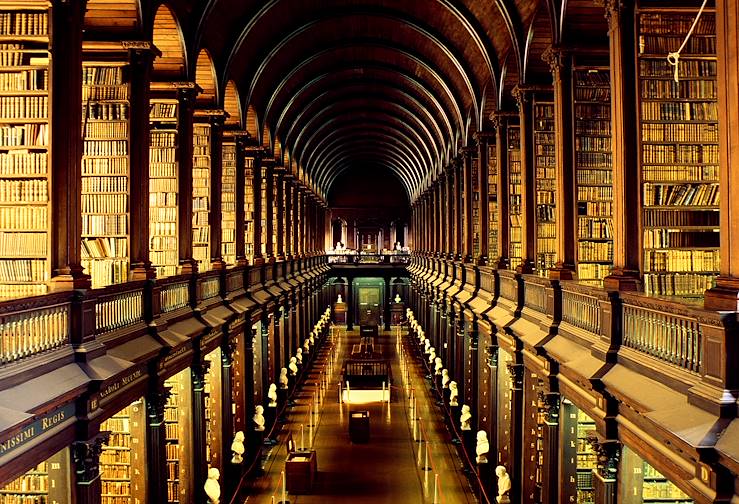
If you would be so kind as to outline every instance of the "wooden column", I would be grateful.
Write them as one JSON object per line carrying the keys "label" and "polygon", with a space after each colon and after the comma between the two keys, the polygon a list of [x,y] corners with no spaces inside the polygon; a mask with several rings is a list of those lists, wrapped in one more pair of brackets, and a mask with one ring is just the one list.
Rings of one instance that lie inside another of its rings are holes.
{"label": "wooden column", "polygon": [[52,10],[51,48],[53,55],[50,89],[51,96],[50,139],[50,162],[47,166],[54,176],[49,188],[52,203],[50,227],[51,249],[50,259],[52,273],[51,290],[64,290],[90,288],[90,277],[84,274],[80,263],[81,233],[81,207],[82,103],[82,31],[85,3],[81,1],[63,2],[55,1]]}
{"label": "wooden column", "polygon": [[577,198],[574,168],[574,155],[572,89],[572,67],[571,56],[559,48],[549,47],[541,57],[549,64],[553,80],[554,108],[556,191],[556,226],[557,260],[554,268],[550,269],[549,277],[553,279],[568,280],[575,276],[576,266],[577,214]]}
{"label": "wooden column", "polygon": [[460,167],[464,191],[464,198],[460,201],[464,208],[464,218],[462,223],[463,235],[463,241],[462,258],[464,262],[468,263],[473,261],[474,246],[473,245],[474,235],[473,222],[473,208],[472,173],[473,153],[476,146],[469,146],[462,149],[462,163]]}
{"label": "wooden column", "polygon": [[265,194],[266,200],[262,202],[266,210],[266,219],[265,223],[266,229],[266,259],[270,262],[274,262],[276,253],[274,246],[273,236],[274,232],[273,226],[275,209],[275,201],[273,201],[274,175],[274,162],[272,158],[265,158],[263,161],[263,167],[267,167],[264,174],[266,185]]}
{"label": "wooden column", "polygon": [[180,106],[179,124],[178,125],[179,139],[177,147],[177,154],[179,162],[178,185],[178,239],[179,261],[182,274],[190,274],[197,271],[197,265],[193,258],[192,235],[192,195],[193,191],[192,182],[193,152],[193,120],[195,101],[198,92],[196,88],[185,88],[178,91]]}
{"label": "wooden column", "polygon": [[718,71],[717,81],[718,89],[719,127],[719,153],[720,229],[720,247],[721,267],[716,287],[706,292],[704,300],[705,309],[725,311],[739,311],[739,248],[736,244],[739,240],[739,174],[739,151],[736,147],[739,143],[739,118],[736,112],[739,108],[739,3],[731,0],[716,0],[716,16]]}
{"label": "wooden column", "polygon": [[463,213],[463,161],[461,156],[454,159],[452,164],[454,181],[454,191],[453,195],[454,209],[454,235],[455,239],[454,254],[454,259],[461,262],[464,251],[464,221],[466,218]]}
{"label": "wooden column", "polygon": [[167,481],[168,477],[166,447],[165,407],[169,396],[169,390],[163,387],[157,387],[146,394],[145,400],[147,415],[146,435],[147,463],[147,480],[148,484],[147,491],[150,502],[167,502]]}
{"label": "wooden column", "polygon": [[247,264],[245,252],[245,214],[244,210],[245,198],[245,187],[246,183],[244,175],[245,169],[244,143],[246,138],[240,134],[236,139],[236,184],[235,188],[236,226],[235,232],[236,246],[236,266],[243,266]]}
{"label": "wooden column", "polygon": [[131,71],[130,90],[130,182],[129,186],[130,202],[130,254],[131,268],[129,276],[131,280],[141,280],[155,277],[155,272],[149,259],[149,138],[150,120],[149,116],[150,104],[149,88],[154,52],[150,44],[146,43],[146,47],[137,48],[128,50]]}
{"label": "wooden column", "polygon": [[495,130],[495,135],[497,162],[497,204],[498,238],[498,257],[496,263],[491,265],[498,269],[506,269],[508,266],[510,236],[509,229],[509,204],[508,171],[507,142],[507,131],[509,118],[507,115],[499,114],[491,117]]}
{"label": "wooden column", "polygon": [[265,259],[262,253],[262,225],[261,221],[262,213],[262,193],[261,189],[262,171],[262,155],[261,150],[256,150],[252,152],[253,156],[253,184],[254,216],[253,226],[254,234],[254,264],[259,265],[263,264]]}
{"label": "wooden column", "polygon": [[293,255],[299,257],[302,255],[302,249],[299,230],[300,212],[299,186],[297,179],[292,179],[292,212],[293,222],[292,220],[293,231],[292,235],[293,239]]}
{"label": "wooden column", "polygon": [[285,220],[284,239],[285,255],[288,260],[292,260],[294,254],[293,233],[293,207],[292,194],[293,188],[292,183],[293,177],[289,172],[284,175],[284,204]]}
{"label": "wooden column", "polygon": [[604,288],[611,290],[637,290],[641,288],[639,261],[641,254],[639,235],[640,231],[639,204],[640,183],[638,165],[638,136],[633,129],[638,125],[635,84],[636,80],[634,60],[636,53],[635,46],[634,3],[626,0],[614,0],[605,3],[609,27],[609,43],[611,87],[611,101],[613,180],[613,272],[604,279]]}
{"label": "wooden column", "polygon": [[219,113],[210,114],[211,134],[211,179],[209,223],[211,236],[210,239],[210,256],[213,270],[221,270],[227,268],[222,256],[222,163],[223,129],[226,117],[225,112],[221,111],[216,111]]}
{"label": "wooden column", "polygon": [[488,261],[488,237],[490,232],[489,213],[488,169],[488,145],[491,140],[490,133],[476,132],[475,137],[477,142],[478,154],[478,181],[479,197],[478,208],[479,230],[480,235],[479,240],[480,253],[476,260],[478,265],[487,265]]}
{"label": "wooden column", "polygon": [[442,257],[446,252],[446,232],[444,224],[445,217],[445,213],[444,187],[445,183],[443,171],[442,171],[436,181],[435,190],[435,200],[437,203],[437,215],[438,213],[437,226],[435,230],[437,237],[437,247],[435,257]]}
{"label": "wooden column", "polygon": [[74,466],[74,481],[75,483],[73,501],[79,504],[99,504],[101,500],[100,455],[103,449],[103,445],[108,441],[109,433],[102,433],[90,439],[83,441],[76,441],[72,443],[71,450],[72,461]]}
{"label": "wooden column", "polygon": [[454,227],[454,174],[454,169],[452,165],[449,165],[446,169],[446,187],[445,191],[446,201],[446,223],[447,249],[447,259],[453,259],[455,250]]}
{"label": "wooden column", "polygon": [[274,179],[273,183],[277,186],[277,198],[275,203],[276,207],[274,210],[277,214],[276,245],[275,254],[278,260],[283,261],[286,255],[285,248],[285,229],[284,222],[285,218],[284,203],[284,188],[283,184],[284,170],[282,167],[275,167]]}
{"label": "wooden column", "polygon": [[519,113],[520,149],[521,165],[521,236],[522,262],[518,265],[510,265],[520,273],[533,273],[536,243],[535,196],[536,198],[534,171],[533,118],[533,103],[531,90],[518,84],[513,90],[513,94],[517,102]]}

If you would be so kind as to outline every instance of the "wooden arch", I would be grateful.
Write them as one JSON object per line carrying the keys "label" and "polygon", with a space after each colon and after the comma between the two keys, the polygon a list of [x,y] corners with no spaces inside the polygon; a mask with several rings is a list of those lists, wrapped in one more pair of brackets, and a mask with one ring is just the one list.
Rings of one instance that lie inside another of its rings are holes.
{"label": "wooden arch", "polygon": [[198,104],[209,106],[215,106],[219,103],[218,96],[218,88],[215,70],[212,59],[209,53],[205,48],[199,52],[196,64],[196,70],[195,81],[202,90],[197,99]]}
{"label": "wooden arch", "polygon": [[225,124],[234,127],[241,128],[243,123],[243,115],[241,109],[241,104],[238,90],[234,81],[233,80],[229,80],[226,85],[224,93],[224,102],[223,109],[229,114]]}
{"label": "wooden arch", "polygon": [[156,57],[153,63],[153,74],[154,80],[177,80],[187,77],[187,61],[185,44],[180,25],[172,9],[165,4],[161,4],[156,11],[153,23],[153,43],[161,52],[161,56]]}
{"label": "wooden arch", "polygon": [[141,28],[141,6],[139,0],[117,0],[113,2],[109,0],[88,0],[86,3],[86,9],[84,19],[84,26],[87,33],[104,33],[108,38],[113,37],[136,33]]}
{"label": "wooden arch", "polygon": [[251,138],[258,141],[259,137],[259,132],[258,119],[256,111],[253,105],[249,105],[247,109],[246,120],[246,128],[247,132]]}

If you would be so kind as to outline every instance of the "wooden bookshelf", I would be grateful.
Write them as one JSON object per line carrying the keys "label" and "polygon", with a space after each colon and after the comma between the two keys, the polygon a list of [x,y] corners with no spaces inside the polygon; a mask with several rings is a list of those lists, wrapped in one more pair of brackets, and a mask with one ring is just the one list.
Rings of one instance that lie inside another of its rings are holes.
{"label": "wooden bookshelf", "polygon": [[245,165],[244,172],[245,184],[244,207],[245,229],[245,256],[250,263],[253,263],[255,253],[254,246],[254,221],[255,217],[254,213],[254,159],[250,157],[245,157]]}
{"label": "wooden bookshelf", "polygon": [[524,374],[524,399],[525,403],[523,437],[524,447],[524,479],[523,494],[525,502],[541,502],[544,461],[544,444],[543,437],[544,415],[544,407],[542,399],[543,389],[543,381],[536,373],[526,370]]}
{"label": "wooden bookshelf", "polygon": [[222,146],[222,171],[221,202],[222,220],[221,224],[222,232],[222,255],[224,262],[228,265],[234,265],[236,261],[236,152],[236,142],[224,142]]}
{"label": "wooden bookshelf", "polygon": [[149,208],[150,221],[149,226],[149,249],[150,259],[159,277],[176,275],[179,261],[178,248],[178,188],[179,166],[177,153],[179,136],[177,127],[179,108],[179,101],[175,99],[151,99],[150,123]]}
{"label": "wooden bookshelf", "polygon": [[613,176],[611,140],[610,72],[608,67],[575,67],[573,73],[575,141],[575,162],[577,193],[577,272],[579,281],[601,287],[603,278],[609,274],[613,264],[613,225],[612,212],[613,190]]}
{"label": "wooden bookshelf", "polygon": [[83,114],[82,199],[82,240],[81,249],[82,265],[91,277],[93,289],[127,281],[129,266],[129,147],[130,139],[129,116],[129,87],[126,77],[127,68],[125,62],[100,62],[84,61],[83,66],[82,91]]}
{"label": "wooden bookshelf", "polygon": [[189,503],[193,497],[190,490],[193,475],[191,471],[192,455],[191,429],[192,393],[190,369],[188,368],[165,380],[165,386],[169,387],[170,394],[165,407],[165,421],[166,443],[165,452],[167,459],[167,492],[169,504]]}
{"label": "wooden bookshelf", "polygon": [[209,223],[211,178],[211,125],[206,123],[196,123],[193,127],[193,166],[192,185],[193,189],[192,218],[192,234],[193,256],[197,263],[199,271],[208,271],[211,265],[210,256],[210,227]]}
{"label": "wooden bookshelf", "polygon": [[560,419],[563,481],[561,491],[563,498],[578,504],[591,504],[595,501],[593,481],[593,471],[596,467],[596,455],[587,438],[595,429],[595,422],[568,400],[563,398],[561,409]]}
{"label": "wooden bookshelf", "polygon": [[208,371],[205,375],[204,397],[205,401],[206,454],[206,462],[209,467],[217,467],[222,473],[224,470],[221,427],[222,423],[221,413],[222,409],[221,380],[222,382],[221,351],[220,347],[215,349],[204,357],[209,366]]}
{"label": "wooden bookshelf", "polygon": [[50,69],[49,34],[49,4],[45,2],[28,2],[22,9],[0,8],[0,136],[0,299],[29,296],[46,293],[50,272],[49,256],[50,244],[49,226],[51,169],[49,163],[49,73]]}
{"label": "wooden bookshelf", "polygon": [[481,169],[479,165],[479,159],[475,151],[471,161],[471,180],[469,186],[471,190],[471,203],[472,247],[472,258],[477,259],[480,255],[480,205],[479,170]]}
{"label": "wooden bookshelf", "polygon": [[507,130],[507,147],[509,178],[508,182],[509,190],[509,269],[515,269],[522,261],[522,227],[521,200],[522,196],[521,177],[522,176],[521,167],[520,128],[514,125],[510,125]]}
{"label": "wooden bookshelf", "polygon": [[693,500],[641,457],[628,446],[624,446],[622,452],[620,474],[621,495],[629,495],[632,501],[639,504],[663,503],[672,504],[692,504]]}
{"label": "wooden bookshelf", "polygon": [[[32,468],[22,475],[0,488],[0,504],[41,504],[70,502],[69,477],[70,466],[68,449],[65,448],[45,461]],[[3,21],[0,14],[0,27]]]}
{"label": "wooden bookshelf", "polygon": [[104,445],[100,458],[101,488],[101,504],[126,504],[136,502],[145,502],[147,497],[146,486],[146,409],[142,400],[137,400],[101,424],[101,431],[110,431],[108,442]]}
{"label": "wooden bookshelf", "polygon": [[500,254],[498,248],[498,191],[497,146],[493,140],[488,146],[488,164],[487,168],[488,174],[488,234],[488,254],[489,264],[494,264],[498,259]]}
{"label": "wooden bookshelf", "polygon": [[267,207],[267,178],[268,172],[267,168],[263,167],[261,169],[261,182],[260,186],[261,196],[261,213],[260,217],[261,225],[261,245],[260,249],[263,257],[267,257],[267,220],[268,216]]}
{"label": "wooden bookshelf", "polygon": [[534,155],[536,206],[536,253],[535,270],[538,275],[547,275],[550,268],[554,266],[556,259],[556,235],[555,212],[556,195],[555,158],[554,102],[536,99],[534,103]]}
{"label": "wooden bookshelf", "polygon": [[651,294],[692,297],[699,297],[714,284],[719,268],[719,197],[717,73],[715,16],[714,12],[704,12],[681,55],[678,69],[679,83],[673,80],[673,68],[666,60],[667,53],[678,49],[688,31],[696,13],[692,11],[671,12],[642,10],[637,15],[638,45],[638,75],[641,145],[642,210],[644,291]]}
{"label": "wooden bookshelf", "polygon": [[280,211],[277,207],[278,197],[278,192],[279,188],[277,182],[279,179],[275,169],[272,172],[272,182],[271,186],[272,190],[271,198],[272,226],[272,234],[271,238],[272,242],[272,250],[274,255],[277,256],[279,252],[277,235],[278,231],[278,219],[280,215]]}

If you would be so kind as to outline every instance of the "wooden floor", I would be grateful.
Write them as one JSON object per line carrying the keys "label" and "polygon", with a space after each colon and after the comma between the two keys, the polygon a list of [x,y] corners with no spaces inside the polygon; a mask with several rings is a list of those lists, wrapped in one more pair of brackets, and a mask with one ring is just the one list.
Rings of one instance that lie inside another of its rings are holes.
{"label": "wooden floor", "polygon": [[[450,504],[478,502],[461,471],[462,465],[443,423],[435,420],[439,418],[434,399],[430,396],[420,368],[409,364],[408,374],[416,391],[418,414],[422,418],[424,437],[429,439],[429,470],[424,472],[426,443],[413,442],[413,429],[408,412],[408,399],[401,378],[405,374],[401,368],[395,331],[381,333],[377,339],[392,363],[392,371],[397,387],[393,387],[391,403],[338,404],[338,380],[341,363],[359,338],[357,331],[348,333],[342,330],[334,339],[335,365],[323,403],[319,409],[313,446],[316,451],[318,466],[316,482],[311,494],[287,495],[290,504],[335,503],[434,503],[434,478],[438,475],[437,502]],[[265,475],[254,482],[247,503],[278,503],[282,501],[281,473],[284,469],[286,453],[285,438],[290,431],[299,449],[301,444],[301,423],[303,427],[303,444],[309,446],[308,404],[315,397],[321,369],[332,358],[328,344],[320,353],[294,407],[290,411],[278,445],[272,448],[264,465]],[[348,418],[351,410],[368,410],[370,414],[370,441],[365,444],[351,444],[348,433]]]}

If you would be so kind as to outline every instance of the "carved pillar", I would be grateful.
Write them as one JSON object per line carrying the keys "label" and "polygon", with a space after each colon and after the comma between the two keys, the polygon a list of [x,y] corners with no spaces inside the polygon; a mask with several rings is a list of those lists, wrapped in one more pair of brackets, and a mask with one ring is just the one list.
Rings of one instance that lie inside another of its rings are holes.
{"label": "carved pillar", "polygon": [[545,393],[543,399],[546,408],[545,413],[545,422],[543,428],[544,458],[542,472],[542,504],[558,504],[558,488],[559,440],[559,423],[560,397],[558,393]]}
{"label": "carved pillar", "polygon": [[521,496],[523,477],[523,466],[522,462],[523,458],[522,448],[523,438],[523,380],[524,368],[523,364],[508,362],[507,367],[511,377],[511,410],[510,449],[511,449],[509,461],[511,478],[513,482],[513,486],[510,493],[511,502],[522,502]]}
{"label": "carved pillar", "polygon": [[449,165],[446,169],[446,222],[445,224],[447,240],[447,259],[453,259],[455,250],[454,225],[454,173],[454,169],[452,165]]}
{"label": "carved pillar", "polygon": [[597,458],[596,462],[597,468],[594,473],[593,482],[595,493],[595,502],[602,504],[616,504],[617,500],[618,476],[618,468],[621,451],[621,444],[616,440],[604,440],[600,438],[595,434],[591,434],[587,439],[595,451]]}
{"label": "carved pillar", "polygon": [[150,98],[149,93],[151,72],[154,54],[151,47],[144,49],[130,49],[131,75],[130,86],[130,129],[131,133],[130,152],[130,259],[131,263],[130,280],[141,280],[155,277],[155,272],[149,260],[149,172],[149,160]]}
{"label": "carved pillar", "polygon": [[573,153],[572,79],[571,56],[560,49],[549,47],[541,57],[549,64],[553,79],[554,102],[555,164],[557,189],[556,194],[556,243],[557,261],[554,268],[550,270],[549,276],[553,279],[567,280],[572,279],[575,273],[576,258],[577,202]]}
{"label": "carved pillar", "polygon": [[735,246],[739,238],[739,197],[736,196],[739,191],[739,150],[734,147],[739,144],[739,119],[736,113],[739,107],[739,3],[727,0],[716,0],[716,35],[718,70],[717,82],[718,88],[719,139],[720,227],[720,253],[721,263],[720,274],[716,282],[716,287],[706,292],[704,300],[705,309],[731,311],[739,310],[739,247]]}
{"label": "carved pillar", "polygon": [[638,198],[640,188],[638,164],[638,135],[633,131],[637,121],[636,93],[634,87],[636,80],[634,58],[636,53],[635,42],[634,3],[628,1],[614,0],[605,2],[609,27],[609,43],[611,87],[611,95],[613,183],[613,271],[604,280],[604,288],[611,290],[638,290],[641,284],[640,280],[639,259],[642,253],[639,244],[640,225]]}
{"label": "carved pillar", "polygon": [[496,262],[493,266],[498,269],[507,269],[509,260],[510,231],[509,220],[509,205],[508,168],[507,143],[508,125],[508,117],[504,115],[495,115],[491,119],[495,128],[495,135],[497,163],[497,208],[498,236],[498,257]]}
{"label": "carved pillar", "polygon": [[210,116],[211,131],[211,176],[209,224],[210,226],[210,257],[213,270],[218,270],[226,269],[226,265],[222,257],[222,163],[223,129],[225,121],[225,113],[221,110],[219,114],[214,114]]}
{"label": "carved pillar", "polygon": [[193,258],[192,235],[192,181],[193,151],[192,139],[193,135],[193,119],[195,100],[197,93],[197,88],[184,88],[178,90],[178,94],[180,111],[178,129],[180,140],[177,145],[177,156],[179,160],[178,189],[179,198],[178,205],[178,239],[179,261],[182,274],[190,274],[197,271],[197,265]]}
{"label": "carved pillar", "polygon": [[536,241],[535,196],[536,198],[534,171],[533,118],[533,103],[531,90],[517,84],[512,93],[516,100],[519,111],[520,150],[521,164],[521,239],[522,261],[520,265],[509,265],[520,273],[533,273]]}
{"label": "carved pillar", "polygon": [[474,152],[476,149],[475,140],[471,139],[471,145],[462,150],[461,176],[463,184],[463,198],[461,202],[464,208],[464,218],[462,223],[463,235],[463,239],[462,260],[467,263],[472,262],[474,251],[473,200],[475,196],[473,193],[472,168],[472,164],[474,161]]}
{"label": "carved pillar", "polygon": [[287,260],[292,260],[294,254],[293,231],[293,222],[294,218],[293,213],[293,195],[292,175],[288,173],[284,175],[284,210],[285,214],[284,231],[285,236],[284,241],[285,252]]}
{"label": "carved pillar", "polygon": [[169,390],[164,388],[157,388],[146,395],[145,399],[147,415],[146,438],[148,478],[148,492],[149,502],[167,502],[167,477],[168,479],[166,448],[166,431],[164,418],[166,405],[169,395]]}
{"label": "carved pillar", "polygon": [[302,250],[301,239],[299,231],[300,212],[299,187],[297,179],[293,179],[292,181],[292,225],[293,255],[299,257],[302,255]]}
{"label": "carved pillar", "polygon": [[207,442],[204,422],[206,414],[205,407],[205,375],[207,372],[207,364],[198,359],[191,367],[192,391],[192,421],[193,461],[192,461],[194,481],[194,488],[198,491],[202,488],[207,478],[206,447]]}
{"label": "carved pillar", "polygon": [[76,441],[72,443],[71,452],[75,472],[74,477],[75,482],[74,501],[80,504],[99,504],[101,500],[101,485],[99,463],[104,444],[108,441],[109,433],[107,432],[98,435],[87,441]]}
{"label": "carved pillar", "polygon": [[277,198],[275,203],[276,207],[274,210],[277,214],[276,245],[275,254],[278,260],[284,260],[286,255],[285,240],[285,225],[284,186],[283,182],[284,178],[284,169],[280,167],[275,169],[274,178],[274,183],[277,189],[276,194]]}
{"label": "carved pillar", "polygon": [[454,212],[455,260],[461,261],[464,253],[464,228],[467,217],[464,212],[464,195],[463,165],[464,163],[461,155],[453,161],[454,184],[455,189],[454,196]]}
{"label": "carved pillar", "polygon": [[437,220],[435,232],[437,236],[437,247],[435,257],[442,257],[446,252],[446,235],[444,222],[446,213],[444,193],[445,180],[443,170],[436,181],[434,192],[435,200],[437,203]]}
{"label": "carved pillar", "polygon": [[56,1],[52,10],[53,26],[62,28],[51,30],[51,45],[55,64],[51,76],[50,90],[54,98],[51,103],[50,128],[51,137],[50,148],[50,168],[54,174],[54,180],[48,189],[52,204],[50,233],[51,243],[50,257],[52,276],[51,289],[58,290],[90,288],[90,277],[84,274],[80,261],[81,247],[81,172],[82,138],[81,132],[82,118],[82,31],[85,2],[62,2]]}

